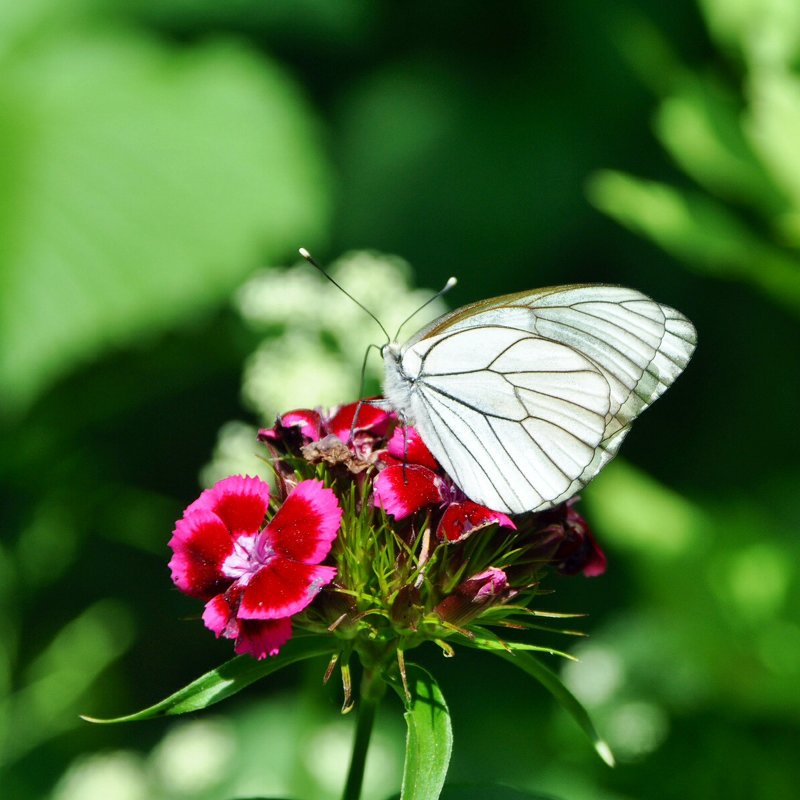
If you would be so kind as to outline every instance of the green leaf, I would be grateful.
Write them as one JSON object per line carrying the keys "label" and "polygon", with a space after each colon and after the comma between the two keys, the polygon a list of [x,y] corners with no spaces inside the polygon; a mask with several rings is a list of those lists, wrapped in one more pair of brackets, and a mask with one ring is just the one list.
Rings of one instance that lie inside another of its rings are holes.
{"label": "green leaf", "polygon": [[474,648],[493,652],[503,651],[508,653],[526,651],[536,651],[558,656],[575,661],[574,656],[562,651],[548,647],[521,642],[503,640],[492,631],[478,626],[472,626],[471,630],[475,635],[471,638],[466,638],[464,643]]}
{"label": "green leaf", "polygon": [[800,213],[800,153],[796,144],[800,138],[800,80],[789,71],[771,70],[760,70],[751,76],[748,88],[750,107],[745,123],[745,130],[754,148],[769,171],[774,184],[782,189],[791,200],[796,214]]}
{"label": "green leaf", "polygon": [[309,110],[295,86],[276,65],[233,41],[178,47],[95,25],[90,34],[71,27],[30,34],[23,45],[5,49],[0,27],[0,150],[0,242],[0,408],[20,410],[56,379],[110,347],[121,346],[166,329],[218,304],[257,266],[295,252],[298,243],[312,245],[321,238],[327,221],[327,175]]}
{"label": "green leaf", "polygon": [[0,754],[0,763],[4,767],[24,757],[49,739],[72,730],[79,723],[77,717],[80,706],[86,704],[86,695],[101,672],[127,649],[133,638],[133,627],[128,609],[117,601],[105,599],[84,610],[74,619],[66,623],[28,668],[25,685],[14,693],[0,699],[0,729],[5,735]]}
{"label": "green leaf", "polygon": [[417,665],[406,664],[406,675],[411,699],[406,698],[403,687],[399,682],[391,684],[406,706],[405,718],[407,725],[407,742],[401,795],[401,800],[436,800],[439,796],[445,781],[452,750],[452,729],[447,705],[433,676]]}
{"label": "green leaf", "polygon": [[789,208],[787,200],[756,155],[745,135],[741,125],[742,109],[735,96],[715,81],[692,76],[681,82],[674,94],[663,101],[656,117],[656,131],[665,148],[690,176],[709,191],[721,197],[755,206],[771,216],[786,213]]}
{"label": "green leaf", "polygon": [[742,221],[721,204],[696,193],[683,192],[661,183],[644,181],[622,173],[605,171],[594,175],[588,186],[589,197],[595,206],[635,232],[651,239],[671,254],[697,270],[715,277],[749,281],[774,300],[796,313],[800,312],[800,260],[758,236]]}
{"label": "green leaf", "polygon": [[591,741],[596,751],[603,761],[610,766],[615,766],[615,760],[612,752],[607,742],[600,737],[591,720],[587,711],[580,702],[563,683],[558,675],[528,653],[520,652],[512,654],[502,651],[496,651],[497,655],[522,670],[542,684],[568,713],[572,716]]}
{"label": "green leaf", "polygon": [[192,712],[203,709],[237,693],[255,681],[294,663],[331,652],[331,639],[325,636],[306,636],[292,639],[283,647],[278,655],[259,661],[249,656],[238,656],[206,674],[154,705],[135,713],[110,719],[100,719],[84,716],[85,721],[104,724],[137,721]]}
{"label": "green leaf", "polygon": [[[688,557],[707,546],[708,532],[714,530],[714,520],[708,517],[702,509],[677,492],[671,490],[625,460],[617,457],[583,495],[593,523],[604,532],[603,539],[619,549],[635,552],[638,559],[661,562],[660,569],[667,569],[665,562]],[[658,530],[661,535],[654,537],[653,530]]]}
{"label": "green leaf", "polygon": [[783,66],[794,64],[800,44],[800,4],[783,0],[702,0],[700,5],[710,31],[723,50],[737,50],[753,65]]}

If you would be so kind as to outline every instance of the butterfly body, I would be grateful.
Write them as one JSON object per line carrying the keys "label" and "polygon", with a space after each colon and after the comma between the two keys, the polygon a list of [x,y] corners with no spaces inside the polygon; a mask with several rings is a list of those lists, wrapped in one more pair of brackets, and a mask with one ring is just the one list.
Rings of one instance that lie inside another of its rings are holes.
{"label": "butterfly body", "polygon": [[384,398],[406,423],[413,425],[440,464],[470,499],[496,510],[511,513],[543,510],[563,501],[585,486],[615,454],[635,417],[665,391],[685,367],[696,345],[696,331],[684,316],[632,289],[605,285],[580,284],[518,293],[474,303],[440,317],[403,344],[393,342],[384,346]]}

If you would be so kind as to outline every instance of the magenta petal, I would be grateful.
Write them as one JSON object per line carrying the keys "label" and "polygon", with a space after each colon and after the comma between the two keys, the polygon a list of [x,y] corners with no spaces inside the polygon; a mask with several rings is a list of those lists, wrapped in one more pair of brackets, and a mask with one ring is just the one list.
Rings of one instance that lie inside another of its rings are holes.
{"label": "magenta petal", "polygon": [[238,619],[276,619],[293,615],[303,610],[311,602],[321,589],[335,577],[336,571],[334,567],[302,564],[275,556],[271,562],[256,573],[244,589],[238,612]]}
{"label": "magenta petal", "polygon": [[320,480],[306,480],[297,485],[277,512],[265,530],[260,547],[266,547],[289,559],[306,564],[317,564],[328,554],[339,529],[343,512],[333,491],[324,487]]}
{"label": "magenta petal", "polygon": [[425,466],[434,471],[439,471],[439,465],[423,441],[416,429],[410,426],[404,428],[402,425],[397,425],[387,446],[389,454],[400,461]]}
{"label": "magenta petal", "polygon": [[231,476],[220,481],[210,489],[204,491],[197,500],[188,507],[183,514],[187,515],[200,509],[212,511],[220,517],[234,536],[255,533],[261,529],[269,505],[270,491],[268,484],[256,477]]}
{"label": "magenta petal", "polygon": [[223,594],[219,594],[207,602],[202,618],[204,623],[217,637],[236,638],[239,634],[239,624],[232,609]]}
{"label": "magenta petal", "polygon": [[583,575],[587,577],[596,577],[605,573],[607,566],[607,558],[595,541],[592,555],[589,561],[587,562],[582,571]]}
{"label": "magenta petal", "polygon": [[472,501],[467,500],[450,504],[443,515],[437,528],[437,538],[453,542],[461,540],[475,531],[493,524],[497,524],[501,527],[506,527],[515,530],[516,526],[506,515],[489,509]]}
{"label": "magenta petal", "polygon": [[322,419],[318,411],[306,409],[301,409],[285,413],[280,416],[278,421],[281,427],[286,428],[296,428],[302,436],[312,441],[317,441],[321,436]]}
{"label": "magenta petal", "polygon": [[426,467],[410,464],[405,466],[399,465],[388,466],[377,475],[373,484],[374,502],[375,506],[382,507],[386,513],[399,520],[409,516],[422,508],[442,502],[444,496],[442,481],[435,473]]}
{"label": "magenta petal", "polygon": [[501,568],[489,567],[488,569],[471,577],[458,586],[456,591],[474,602],[485,602],[492,598],[496,597],[509,590],[509,585],[506,573]]}
{"label": "magenta petal", "polygon": [[229,532],[221,519],[210,511],[198,509],[178,521],[169,544],[174,553],[169,563],[173,581],[180,590],[191,596],[207,599],[225,589],[231,582],[222,572],[222,565],[233,549],[233,541]]}
{"label": "magenta petal", "polygon": [[[377,436],[382,435],[386,430],[392,418],[388,412],[365,401],[360,403],[351,403],[340,408],[328,423],[328,429],[342,441],[346,443],[350,441],[351,428],[355,431],[366,431]],[[353,420],[358,410],[355,428],[353,426]]]}
{"label": "magenta petal", "polygon": [[292,636],[292,629],[291,620],[287,618],[272,620],[243,620],[240,624],[240,629],[235,648],[235,653],[250,655],[260,660],[268,656],[277,655],[281,646],[287,642]]}
{"label": "magenta petal", "polygon": [[280,442],[289,434],[296,432],[306,441],[318,441],[321,436],[322,419],[318,411],[307,409],[298,409],[279,416],[273,428],[259,430],[258,439],[262,441],[275,442]]}

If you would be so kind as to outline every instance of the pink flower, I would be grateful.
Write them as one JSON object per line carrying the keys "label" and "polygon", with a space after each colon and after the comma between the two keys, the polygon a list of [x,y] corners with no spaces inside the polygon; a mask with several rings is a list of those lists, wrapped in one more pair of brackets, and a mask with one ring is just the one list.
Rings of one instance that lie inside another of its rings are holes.
{"label": "pink flower", "polygon": [[266,526],[264,522],[269,506],[270,492],[267,484],[256,477],[232,476],[219,482],[190,505],[177,523],[169,544],[174,553],[169,563],[173,581],[179,589],[189,595],[207,601],[202,621],[217,635],[236,640],[235,652],[250,654],[260,659],[275,654],[291,636],[291,617],[306,608],[322,588],[335,577],[335,567],[319,565],[328,554],[339,529],[342,511],[333,492],[317,480],[306,480],[296,486]]}
{"label": "pink flower", "polygon": [[[328,414],[316,409],[301,409],[288,412],[278,416],[274,427],[259,430],[258,438],[262,441],[294,449],[306,444],[318,441],[328,435],[334,434],[344,443],[356,448],[366,440],[373,441],[384,437],[394,418],[393,414],[366,402],[352,403],[332,409]],[[356,417],[356,426],[352,425]],[[353,434],[351,441],[351,429]]]}
{"label": "pink flower", "polygon": [[[394,414],[366,401],[348,404],[324,412],[320,410],[300,409],[280,415],[272,428],[261,429],[257,437],[267,445],[278,458],[287,454],[301,457],[313,464],[325,463],[330,466],[342,465],[355,474],[362,472],[371,466],[385,446],[386,434],[396,418]],[[285,464],[279,460],[275,465],[281,477],[291,486],[293,469],[291,463]]]}
{"label": "pink flower", "polygon": [[515,526],[508,516],[467,499],[444,473],[414,428],[397,426],[388,444],[388,455],[383,458],[386,465],[376,477],[373,486],[374,504],[396,520],[401,520],[427,507],[435,507],[442,511],[436,530],[437,539],[453,542],[462,540],[477,530],[495,524],[515,530]]}
{"label": "pink flower", "polygon": [[258,435],[259,440],[272,443],[295,440],[303,444],[321,439],[323,419],[317,410],[307,409],[298,409],[278,416],[273,427],[259,430]]}

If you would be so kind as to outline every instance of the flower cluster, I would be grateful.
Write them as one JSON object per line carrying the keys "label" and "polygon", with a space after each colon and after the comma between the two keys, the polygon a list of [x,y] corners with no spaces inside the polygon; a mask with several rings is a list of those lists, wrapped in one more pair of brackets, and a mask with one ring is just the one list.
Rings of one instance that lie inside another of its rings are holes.
{"label": "flower cluster", "polygon": [[467,499],[433,457],[416,431],[376,404],[364,401],[328,411],[301,409],[281,415],[273,427],[258,432],[276,476],[275,497],[261,478],[233,476],[220,481],[186,509],[170,540],[172,580],[184,593],[205,601],[204,622],[216,635],[236,640],[236,651],[260,658],[276,654],[292,634],[292,627],[339,638],[341,652],[356,651],[363,662],[378,662],[430,639],[450,650],[449,638],[485,635],[487,624],[524,628],[543,577],[550,568],[565,574],[599,575],[605,570],[605,559],[590,530],[571,501],[548,511],[510,517]]}

